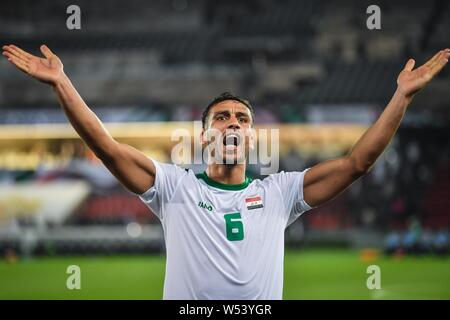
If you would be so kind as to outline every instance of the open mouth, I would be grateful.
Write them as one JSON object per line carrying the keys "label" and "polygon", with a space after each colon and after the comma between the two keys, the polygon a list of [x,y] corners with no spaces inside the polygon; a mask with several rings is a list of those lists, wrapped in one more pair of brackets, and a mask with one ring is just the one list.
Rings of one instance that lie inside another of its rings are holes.
{"label": "open mouth", "polygon": [[237,148],[240,143],[240,139],[241,139],[239,135],[234,133],[230,133],[230,134],[225,135],[223,139],[223,143],[227,150],[232,150],[237,149]]}

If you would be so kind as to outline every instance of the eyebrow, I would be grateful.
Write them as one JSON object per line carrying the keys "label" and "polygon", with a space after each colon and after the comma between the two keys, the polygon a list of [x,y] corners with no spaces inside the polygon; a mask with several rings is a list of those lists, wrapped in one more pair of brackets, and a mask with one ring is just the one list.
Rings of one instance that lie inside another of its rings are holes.
{"label": "eyebrow", "polygon": [[230,115],[230,112],[225,110],[224,111],[220,111],[214,112],[214,115],[213,116],[215,117],[219,115]]}
{"label": "eyebrow", "polygon": [[238,116],[241,116],[248,117],[249,119],[249,115],[247,113],[241,112],[236,112],[237,117]]}
{"label": "eyebrow", "polygon": [[[222,110],[224,111],[219,111],[215,112],[213,116],[215,117],[221,115],[226,115],[226,116],[230,115],[230,112],[227,110]],[[241,112],[236,112],[236,116],[243,116],[249,118],[249,115],[247,113]]]}

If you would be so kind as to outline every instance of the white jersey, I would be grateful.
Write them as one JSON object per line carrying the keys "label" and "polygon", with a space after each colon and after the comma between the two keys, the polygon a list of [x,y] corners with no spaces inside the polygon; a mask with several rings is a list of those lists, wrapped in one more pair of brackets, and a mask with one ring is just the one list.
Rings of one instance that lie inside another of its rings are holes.
{"label": "white jersey", "polygon": [[154,161],[156,169],[155,185],[139,196],[160,219],[163,227],[166,247],[166,270],[164,288],[164,299],[224,299],[233,300],[256,299],[282,299],[283,283],[284,237],[285,228],[303,213],[312,208],[303,200],[303,181],[305,172],[282,172],[270,175],[262,180],[251,181],[248,177],[244,183],[237,185],[228,185],[219,183],[209,178],[205,173],[196,175],[192,170],[187,170],[172,164],[165,164]]}

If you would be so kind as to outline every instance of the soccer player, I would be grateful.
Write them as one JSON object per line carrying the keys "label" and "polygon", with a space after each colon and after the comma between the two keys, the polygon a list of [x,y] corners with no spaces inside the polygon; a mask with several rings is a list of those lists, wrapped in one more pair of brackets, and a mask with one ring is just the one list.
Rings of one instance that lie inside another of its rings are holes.
{"label": "soccer player", "polygon": [[243,148],[238,148],[236,142],[241,134],[247,136],[253,125],[253,110],[248,102],[230,94],[221,95],[208,105],[202,117],[203,131],[200,138],[204,144],[208,141],[207,133],[211,128],[224,134],[223,147],[216,150],[215,159],[228,160],[209,163],[206,172],[196,175],[190,170],[185,170],[175,165],[160,163],[147,157],[133,147],[119,143],[110,136],[94,113],[87,106],[63,71],[61,60],[45,45],[41,46],[43,58],[32,55],[13,45],[3,46],[3,53],[13,65],[27,74],[51,86],[55,92],[67,117],[80,136],[96,155],[126,188],[138,195],[160,219],[163,227],[167,253],[164,293],[164,299],[281,299],[283,283],[284,229],[304,212],[327,202],[337,196],[368,171],[392,139],[414,95],[424,87],[447,63],[450,55],[450,49],[442,50],[422,66],[414,69],[415,61],[411,58],[400,73],[397,80],[397,90],[379,118],[362,136],[346,156],[318,164],[301,172],[282,172],[270,175],[262,180],[251,180],[245,176],[246,164],[240,161],[254,142],[247,138]]}

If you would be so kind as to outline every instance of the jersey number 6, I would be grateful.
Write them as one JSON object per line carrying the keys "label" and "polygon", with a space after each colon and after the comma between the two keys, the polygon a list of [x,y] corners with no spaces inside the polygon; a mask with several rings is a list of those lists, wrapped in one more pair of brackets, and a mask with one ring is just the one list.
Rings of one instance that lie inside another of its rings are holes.
{"label": "jersey number 6", "polygon": [[235,213],[225,214],[224,217],[226,224],[226,229],[227,239],[230,241],[240,241],[244,239],[244,228],[243,224],[241,220],[241,216],[239,212]]}

